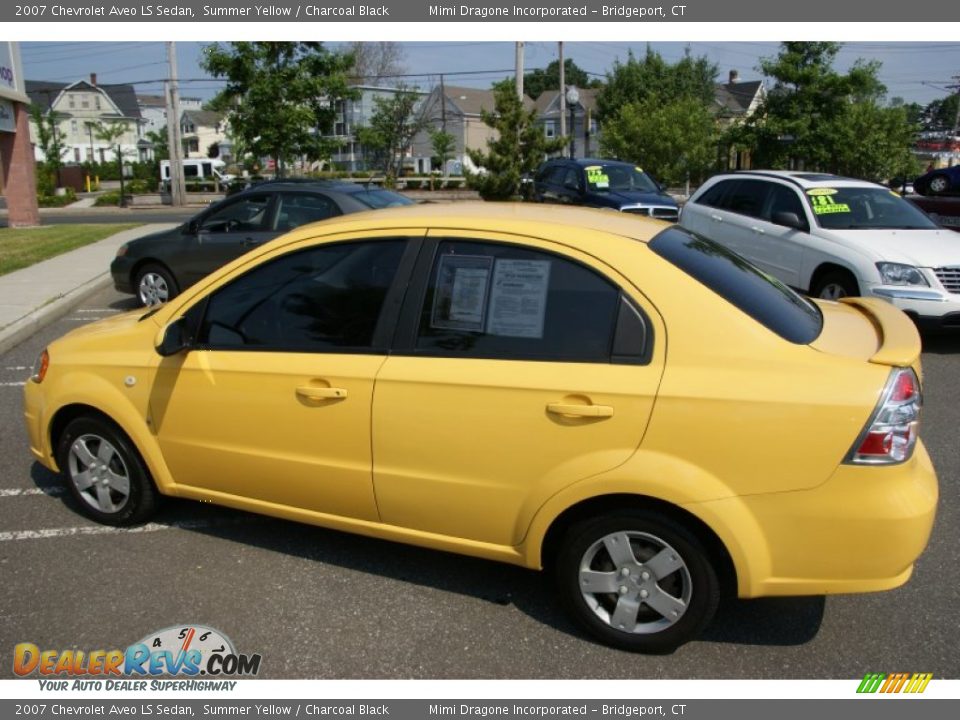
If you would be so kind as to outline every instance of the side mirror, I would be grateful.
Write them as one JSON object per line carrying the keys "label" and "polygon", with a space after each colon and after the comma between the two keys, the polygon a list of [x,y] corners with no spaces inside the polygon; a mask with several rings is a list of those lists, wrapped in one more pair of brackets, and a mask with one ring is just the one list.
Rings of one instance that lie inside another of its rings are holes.
{"label": "side mirror", "polygon": [[155,348],[157,353],[164,357],[172,356],[188,349],[191,344],[186,331],[186,317],[181,317],[169,324],[159,332],[155,341]]}
{"label": "side mirror", "polygon": [[197,219],[192,219],[186,223],[184,227],[187,234],[196,234],[199,229],[199,223]]}
{"label": "side mirror", "polygon": [[778,211],[773,213],[771,220],[774,224],[804,231],[808,230],[807,223],[798,216],[797,213],[789,211]]}

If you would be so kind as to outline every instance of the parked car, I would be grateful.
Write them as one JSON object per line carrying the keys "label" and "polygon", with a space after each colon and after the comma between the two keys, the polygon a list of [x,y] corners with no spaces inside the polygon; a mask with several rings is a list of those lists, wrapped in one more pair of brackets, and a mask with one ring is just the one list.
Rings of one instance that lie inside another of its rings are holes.
{"label": "parked car", "polygon": [[212,206],[178,228],[149,235],[122,245],[110,267],[114,285],[118,291],[136,295],[141,303],[147,306],[165,302],[224,264],[250,250],[301,225],[341,215],[374,209],[413,204],[411,199],[390,190],[350,183],[269,181],[255,185]]}
{"label": "parked car", "polygon": [[685,228],[726,246],[785,284],[820,298],[833,299],[859,295],[886,299],[922,323],[937,327],[960,327],[960,246],[951,232],[940,228],[918,208],[882,185],[825,174],[802,172],[749,171],[718,175],[702,185],[685,206],[679,223]]}
{"label": "parked car", "polygon": [[960,194],[960,164],[949,167],[932,170],[916,179],[913,186],[916,192],[922,195]]}
{"label": "parked car", "polygon": [[539,167],[534,177],[532,192],[532,199],[537,202],[556,203],[617,210],[623,212],[647,216],[672,222],[676,221],[679,213],[678,204],[652,176],[633,164],[615,160],[585,158],[577,159],[556,158],[547,161]]}
{"label": "parked car", "polygon": [[45,348],[25,389],[25,417],[33,454],[45,467],[61,470],[77,507],[99,522],[127,526],[148,520],[162,494],[208,502],[309,523],[553,572],[560,601],[587,630],[611,646],[662,653],[698,635],[714,613],[723,587],[743,597],[878,591],[904,584],[929,538],[937,500],[937,479],[918,433],[920,406],[919,335],[904,313],[873,297],[837,303],[807,300],[716,243],[650,219],[572,208],[478,203],[415,206],[349,216],[301,228],[230,263],[162,307],[123,314],[74,331]]}
{"label": "parked car", "polygon": [[907,199],[922,210],[938,225],[956,232],[960,232],[960,197],[927,197],[915,195]]}

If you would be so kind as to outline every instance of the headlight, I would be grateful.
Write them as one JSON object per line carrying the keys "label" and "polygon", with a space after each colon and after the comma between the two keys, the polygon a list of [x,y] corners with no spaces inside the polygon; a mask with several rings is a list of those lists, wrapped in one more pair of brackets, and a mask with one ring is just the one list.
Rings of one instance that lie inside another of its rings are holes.
{"label": "headlight", "polygon": [[928,282],[918,268],[909,265],[894,263],[881,262],[876,264],[878,270],[883,284],[888,285],[914,285],[929,286]]}
{"label": "headlight", "polygon": [[35,362],[31,373],[30,380],[39,384],[43,381],[49,366],[49,354],[46,348],[44,349]]}
{"label": "headlight", "polygon": [[118,248],[116,253],[116,257],[121,257],[127,254],[128,248],[128,244],[124,243]]}

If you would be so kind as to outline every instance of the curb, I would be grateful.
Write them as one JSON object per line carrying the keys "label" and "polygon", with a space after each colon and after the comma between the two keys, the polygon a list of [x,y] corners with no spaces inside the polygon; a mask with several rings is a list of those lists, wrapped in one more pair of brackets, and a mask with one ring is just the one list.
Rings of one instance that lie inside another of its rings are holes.
{"label": "curb", "polygon": [[65,316],[78,305],[97,292],[109,286],[111,281],[109,272],[103,274],[36,309],[0,330],[0,354],[4,354],[37,332]]}

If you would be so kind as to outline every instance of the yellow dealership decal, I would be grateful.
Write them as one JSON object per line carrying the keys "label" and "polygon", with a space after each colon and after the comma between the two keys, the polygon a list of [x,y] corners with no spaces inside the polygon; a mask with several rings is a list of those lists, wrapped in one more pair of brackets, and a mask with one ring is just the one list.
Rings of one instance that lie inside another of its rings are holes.
{"label": "yellow dealership decal", "polygon": [[597,187],[603,188],[609,186],[609,179],[608,175],[604,173],[602,167],[598,166],[589,166],[585,168],[588,183]]}
{"label": "yellow dealership decal", "polygon": [[816,188],[807,190],[807,194],[812,197],[823,196],[827,196],[835,194],[838,192],[837,189],[831,188]]}
{"label": "yellow dealership decal", "polygon": [[842,203],[836,203],[831,195],[837,191],[825,188],[820,190],[829,190],[829,194],[825,193],[812,194],[816,191],[808,191],[813,211],[817,215],[837,213],[849,213],[850,209],[849,205]]}

